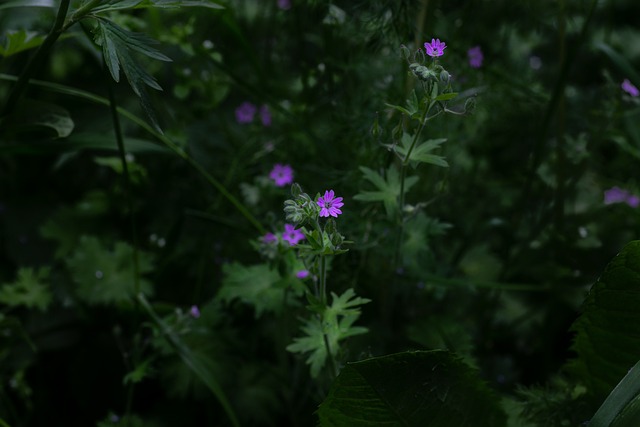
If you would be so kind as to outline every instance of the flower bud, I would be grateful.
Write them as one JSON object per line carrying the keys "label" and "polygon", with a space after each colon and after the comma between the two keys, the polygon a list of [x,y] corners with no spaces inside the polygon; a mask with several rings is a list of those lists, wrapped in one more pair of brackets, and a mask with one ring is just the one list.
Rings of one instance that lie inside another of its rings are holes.
{"label": "flower bud", "polygon": [[447,71],[443,69],[440,73],[440,81],[443,83],[447,85],[449,84],[451,79],[451,75]]}
{"label": "flower bud", "polygon": [[464,108],[464,112],[468,114],[472,114],[474,112],[476,105],[476,101],[475,97],[473,98],[469,98],[465,101]]}
{"label": "flower bud", "polygon": [[295,183],[293,183],[291,187],[291,194],[293,198],[298,198],[302,192],[302,190],[299,184]]}
{"label": "flower bud", "polygon": [[410,50],[404,45],[401,45],[400,48],[400,53],[403,58],[408,61],[411,54]]}

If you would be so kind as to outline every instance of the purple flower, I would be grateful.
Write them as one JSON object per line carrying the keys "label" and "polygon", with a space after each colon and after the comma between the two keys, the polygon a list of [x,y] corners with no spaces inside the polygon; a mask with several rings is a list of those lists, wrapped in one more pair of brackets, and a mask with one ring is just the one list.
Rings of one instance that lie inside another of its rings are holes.
{"label": "purple flower", "polygon": [[443,55],[445,47],[446,49],[446,44],[438,39],[432,39],[431,43],[425,43],[424,46],[426,50],[427,55],[435,58]]}
{"label": "purple flower", "polygon": [[472,68],[480,68],[482,65],[484,57],[481,49],[480,46],[475,46],[468,50],[467,55],[468,55],[469,63]]}
{"label": "purple flower", "polygon": [[277,242],[277,238],[274,233],[268,232],[262,238],[262,242],[266,244],[269,244]]}
{"label": "purple flower", "polygon": [[291,8],[291,1],[289,0],[278,0],[277,3],[279,8],[283,10],[287,10]]}
{"label": "purple flower", "polygon": [[616,186],[615,186],[610,189],[604,192],[604,203],[605,205],[616,203],[625,202],[630,195],[630,193],[626,190],[624,190]]}
{"label": "purple flower", "polygon": [[610,189],[604,192],[604,203],[608,205],[608,204],[619,203],[624,203],[628,204],[631,208],[636,208],[640,206],[640,198],[636,195],[632,194],[628,191],[615,186]]}
{"label": "purple flower", "polygon": [[288,165],[279,164],[275,164],[269,175],[270,178],[274,181],[276,186],[282,187],[293,182],[293,169]]}
{"label": "purple flower", "polygon": [[630,79],[624,79],[621,85],[622,89],[626,92],[633,97],[638,97],[640,94],[640,92],[637,87],[632,84],[629,80]]}
{"label": "purple flower", "polygon": [[270,126],[272,122],[272,119],[271,114],[267,105],[262,105],[259,110],[259,113],[261,121],[264,126]]}
{"label": "purple flower", "polygon": [[285,228],[282,238],[289,243],[290,246],[295,246],[299,241],[304,239],[305,237],[302,231],[298,229],[295,229],[295,226],[290,224],[285,224],[284,228]]}
{"label": "purple flower", "polygon": [[249,102],[243,102],[235,111],[236,121],[241,124],[249,123],[252,122],[257,111],[256,106]]}
{"label": "purple flower", "polygon": [[319,197],[317,203],[321,208],[319,215],[322,217],[327,217],[331,216],[336,217],[343,212],[339,209],[345,204],[342,203],[343,197],[335,197],[335,194],[333,190],[329,190],[325,192],[324,196]]}
{"label": "purple flower", "polygon": [[190,315],[194,318],[199,318],[201,314],[200,313],[199,309],[196,305],[192,305],[190,309]]}
{"label": "purple flower", "polygon": [[307,270],[301,270],[297,272],[296,273],[296,277],[300,279],[304,279],[308,277],[310,274],[311,273]]}

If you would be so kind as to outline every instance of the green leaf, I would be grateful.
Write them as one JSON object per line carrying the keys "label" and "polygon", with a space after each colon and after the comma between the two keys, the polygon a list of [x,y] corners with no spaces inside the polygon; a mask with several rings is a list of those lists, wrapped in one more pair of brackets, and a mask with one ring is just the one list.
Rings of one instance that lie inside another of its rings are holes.
{"label": "green leaf", "polygon": [[286,289],[282,287],[277,286],[281,279],[278,272],[269,268],[268,264],[260,264],[247,267],[235,262],[223,265],[223,270],[224,278],[217,297],[221,300],[227,303],[237,298],[244,303],[251,305],[255,308],[256,319],[261,316],[263,312],[280,312],[284,307]]}
{"label": "green leaf", "polygon": [[607,398],[598,410],[589,423],[589,427],[635,427],[640,425],[640,361],[629,371]]}
{"label": "green leaf", "polygon": [[20,7],[27,7],[29,8],[34,7],[38,7],[53,8],[57,6],[53,0],[15,0],[4,3],[0,5],[0,10],[4,9]]}
{"label": "green leaf", "polygon": [[[439,147],[442,143],[446,141],[446,138],[440,138],[438,139],[432,139],[417,143],[413,150],[411,152],[408,160],[414,164],[415,167],[416,162],[427,163],[443,167],[448,167],[448,164],[445,159],[441,156],[431,154],[429,153]],[[401,155],[403,159],[406,159],[407,154],[412,142],[413,138],[411,135],[404,133],[400,144],[395,146],[395,151]]]}
{"label": "green leaf", "polygon": [[[66,259],[66,263],[72,275],[74,281],[77,285],[77,295],[86,302],[93,305],[98,305],[131,303],[136,294],[134,261],[133,254],[134,250],[129,244],[117,241],[112,250],[105,247],[95,236],[82,236],[79,240],[76,250]],[[151,255],[138,250],[139,275],[151,272],[153,268],[153,264]],[[140,291],[149,296],[152,292],[152,286],[146,279],[139,278]]]}
{"label": "green leaf", "polygon": [[0,56],[7,57],[26,50],[32,49],[40,45],[46,37],[35,32],[31,32],[23,29],[18,31],[8,31],[0,39]]}
{"label": "green leaf", "polygon": [[37,308],[40,310],[45,311],[51,303],[52,296],[47,283],[49,275],[49,268],[41,268],[37,270],[30,268],[19,268],[15,282],[4,284],[0,287],[0,303],[8,305],[12,307],[21,306],[29,308]]}
{"label": "green leaf", "polygon": [[171,59],[150,46],[158,42],[142,34],[131,32],[104,18],[98,18],[96,27],[94,31],[94,39],[97,45],[101,46],[105,62],[114,80],[119,83],[121,67],[134,93],[139,97],[142,106],[157,131],[160,129],[148,96],[146,92],[145,86],[162,91],[161,87],[134,59],[130,52],[136,52],[161,61],[171,61]]}
{"label": "green leaf", "polygon": [[0,120],[0,128],[3,133],[10,135],[27,135],[32,134],[37,137],[42,134],[47,137],[54,138],[63,138],[69,136],[74,128],[74,123],[67,110],[57,105],[35,100],[25,100],[9,115]]}
{"label": "green leaf", "polygon": [[500,407],[498,399],[478,377],[477,373],[449,352],[438,350],[400,353],[347,364],[333,384],[327,397],[317,411],[321,427],[409,426],[432,427],[500,427],[506,425],[506,417]]}
{"label": "green leaf", "polygon": [[213,9],[224,9],[224,6],[221,5],[208,0],[111,0],[105,4],[93,9],[94,13],[109,11],[132,9],[155,8],[164,8],[199,7],[203,7]]}
{"label": "green leaf", "polygon": [[[360,167],[365,179],[371,182],[377,189],[377,191],[362,191],[353,197],[356,200],[374,202],[379,201],[384,203],[385,209],[388,217],[392,219],[394,215],[398,210],[398,199],[401,189],[400,175],[397,169],[390,165],[386,175],[386,180],[376,172],[366,167]],[[405,182],[404,190],[405,194],[418,180],[418,177],[406,177]]]}
{"label": "green leaf", "polygon": [[[303,337],[295,338],[293,343],[286,347],[289,352],[309,353],[306,363],[310,365],[312,377],[317,377],[325,364],[328,355],[325,340],[325,334],[332,355],[337,356],[340,341],[355,335],[366,333],[367,329],[363,327],[352,327],[353,323],[360,317],[360,310],[357,306],[370,302],[367,298],[356,297],[353,289],[348,289],[341,297],[332,292],[332,302],[331,306],[326,307],[320,318],[316,316],[304,321],[304,325],[301,328],[304,333]],[[314,311],[321,309],[321,304],[313,307]]]}
{"label": "green leaf", "polygon": [[141,363],[136,366],[134,370],[126,374],[123,380],[123,384],[135,384],[139,383],[144,379],[150,376],[152,369],[150,365],[151,363],[151,359],[147,359]]}
{"label": "green leaf", "polygon": [[438,101],[445,101],[450,100],[454,98],[459,94],[457,93],[443,93],[439,95],[433,100]]}
{"label": "green leaf", "polygon": [[640,256],[640,241],[633,241],[625,246],[622,250],[607,266],[601,276],[591,289],[582,308],[582,313],[570,328],[577,333],[572,348],[577,354],[577,358],[569,363],[568,369],[577,375],[586,385],[590,394],[597,400],[603,400],[626,374],[637,361],[640,354],[640,336],[637,331],[640,320]]}

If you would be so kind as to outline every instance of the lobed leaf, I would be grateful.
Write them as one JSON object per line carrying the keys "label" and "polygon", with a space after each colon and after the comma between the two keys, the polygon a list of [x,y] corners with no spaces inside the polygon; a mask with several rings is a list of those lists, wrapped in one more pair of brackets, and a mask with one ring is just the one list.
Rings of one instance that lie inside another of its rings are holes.
{"label": "lobed leaf", "polygon": [[6,57],[40,46],[46,37],[35,32],[27,31],[22,29],[18,31],[8,31],[4,36],[0,38],[3,42],[0,46],[0,56]]}
{"label": "lobed leaf", "polygon": [[[377,187],[377,191],[362,191],[353,197],[356,200],[373,202],[378,201],[383,202],[388,217],[392,218],[394,214],[398,209],[398,200],[401,190],[400,176],[398,170],[391,165],[387,171],[386,180],[376,172],[366,167],[360,167],[365,179],[369,181]],[[405,180],[404,192],[407,192],[418,181],[418,177],[407,177]]]}

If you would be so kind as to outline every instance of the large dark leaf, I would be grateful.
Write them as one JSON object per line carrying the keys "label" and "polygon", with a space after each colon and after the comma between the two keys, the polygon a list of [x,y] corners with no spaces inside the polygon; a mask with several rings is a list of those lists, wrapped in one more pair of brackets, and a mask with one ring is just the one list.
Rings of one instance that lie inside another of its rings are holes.
{"label": "large dark leaf", "polygon": [[568,369],[576,374],[587,386],[590,394],[598,401],[602,401],[636,363],[640,357],[640,282],[640,241],[634,241],[626,245],[623,249],[607,266],[603,274],[593,286],[585,302],[580,316],[570,328],[577,333],[573,346],[578,357],[569,363]]}
{"label": "large dark leaf", "polygon": [[476,372],[448,351],[438,350],[400,353],[347,364],[332,386],[328,396],[317,411],[321,427],[399,426],[434,427],[498,427],[506,425],[506,418],[499,405],[499,400],[478,377]]}

